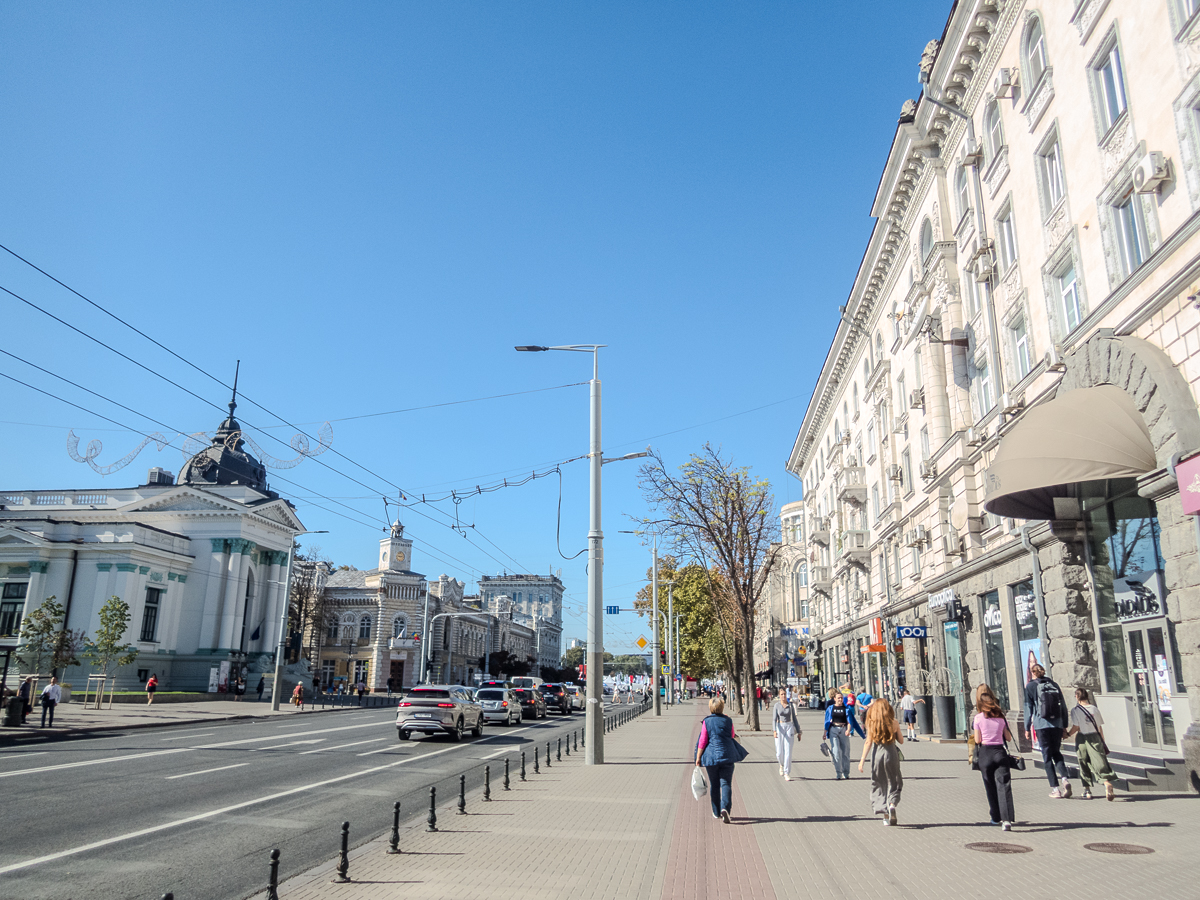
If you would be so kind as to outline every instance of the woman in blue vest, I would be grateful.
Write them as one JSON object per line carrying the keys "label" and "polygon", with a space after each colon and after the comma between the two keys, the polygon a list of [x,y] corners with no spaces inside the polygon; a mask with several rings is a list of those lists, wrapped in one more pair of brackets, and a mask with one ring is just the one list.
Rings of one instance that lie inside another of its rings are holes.
{"label": "woman in blue vest", "polygon": [[709,701],[710,715],[703,720],[696,751],[695,766],[705,766],[708,778],[713,816],[729,825],[730,819],[732,780],[735,764],[745,758],[746,752],[737,742],[732,720],[723,714],[725,703],[720,697],[715,697]]}
{"label": "woman in blue vest", "polygon": [[865,734],[856,720],[854,708],[846,704],[846,696],[840,691],[834,690],[832,704],[827,707],[825,716],[824,735],[829,746],[837,780],[849,779],[850,760],[849,755],[849,740],[851,733],[856,732],[865,739]]}

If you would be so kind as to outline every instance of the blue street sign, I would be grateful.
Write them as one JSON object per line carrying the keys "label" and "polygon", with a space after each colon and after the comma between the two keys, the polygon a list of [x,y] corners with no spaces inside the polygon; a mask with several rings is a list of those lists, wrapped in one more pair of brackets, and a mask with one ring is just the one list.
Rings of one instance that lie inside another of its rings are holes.
{"label": "blue street sign", "polygon": [[925,626],[897,626],[896,631],[896,635],[897,641],[906,638],[927,638],[927,630]]}
{"label": "blue street sign", "polygon": [[615,615],[620,613],[620,606],[606,606],[606,614],[610,614]]}

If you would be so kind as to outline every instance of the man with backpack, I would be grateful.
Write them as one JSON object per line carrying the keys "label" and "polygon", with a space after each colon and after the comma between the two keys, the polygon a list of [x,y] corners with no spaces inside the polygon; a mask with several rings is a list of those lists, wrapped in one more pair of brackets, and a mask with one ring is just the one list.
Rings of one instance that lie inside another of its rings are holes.
{"label": "man with backpack", "polygon": [[1068,714],[1065,700],[1057,683],[1047,677],[1044,668],[1037,663],[1029,668],[1034,678],[1025,685],[1025,704],[1026,738],[1031,737],[1030,731],[1035,733],[1051,788],[1050,797],[1054,799],[1070,798],[1072,792],[1065,762],[1061,750],[1061,743],[1068,724]]}

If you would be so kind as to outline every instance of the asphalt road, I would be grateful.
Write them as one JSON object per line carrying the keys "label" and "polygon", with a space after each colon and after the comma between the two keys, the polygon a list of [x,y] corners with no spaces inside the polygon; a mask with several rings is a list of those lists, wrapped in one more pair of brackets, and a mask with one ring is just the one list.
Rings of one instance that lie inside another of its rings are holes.
{"label": "asphalt road", "polygon": [[545,757],[545,744],[584,726],[582,713],[511,726],[487,725],[483,738],[454,743],[447,737],[397,738],[393,709],[330,711],[307,716],[139,730],[117,735],[66,740],[26,739],[0,747],[0,896],[4,900],[155,900],[171,890],[177,899],[239,900],[265,888],[270,849],[281,849],[281,880],[337,854],[341,821],[350,821],[353,847],[391,828],[393,802],[402,802],[402,824],[427,814],[430,786],[437,786],[440,824],[447,825],[456,803],[459,773],[466,774],[468,792],[482,786],[484,764],[492,764],[492,790],[499,790],[505,756],[512,756],[512,778],[516,780],[521,749],[526,750],[531,773],[534,743]]}

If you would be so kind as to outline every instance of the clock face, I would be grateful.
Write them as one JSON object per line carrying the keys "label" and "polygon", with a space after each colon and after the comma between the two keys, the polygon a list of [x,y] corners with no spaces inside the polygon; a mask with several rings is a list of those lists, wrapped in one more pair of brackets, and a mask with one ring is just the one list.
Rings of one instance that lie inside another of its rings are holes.
{"label": "clock face", "polygon": [[403,561],[405,557],[404,551],[397,551],[394,558],[398,562]]}
{"label": "clock face", "polygon": [[386,562],[388,558],[388,554],[385,550],[381,556],[381,561],[386,563]]}

